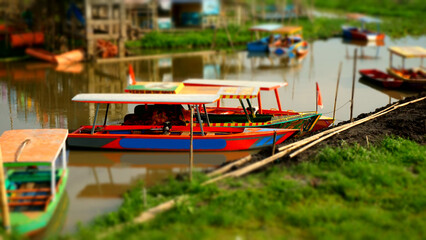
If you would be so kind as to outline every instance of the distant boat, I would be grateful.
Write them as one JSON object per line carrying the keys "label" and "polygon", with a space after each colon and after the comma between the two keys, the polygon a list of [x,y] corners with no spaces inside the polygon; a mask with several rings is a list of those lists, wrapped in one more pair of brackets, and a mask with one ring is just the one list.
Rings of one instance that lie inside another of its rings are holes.
{"label": "distant boat", "polygon": [[[41,231],[47,226],[55,212],[65,192],[68,175],[65,147],[65,143],[68,133],[68,129],[27,129],[23,130],[11,130],[4,132],[0,139],[0,144],[2,148],[2,156],[4,167],[10,167],[7,172],[5,181],[8,201],[8,205],[10,210],[10,222],[12,231],[17,233],[31,236]],[[61,153],[61,165],[57,167],[57,160]]]}
{"label": "distant boat", "polygon": [[[379,25],[381,21],[381,20],[374,18],[369,17],[362,15],[349,15],[352,16],[347,18],[355,19],[361,22],[362,25],[361,28],[357,27],[349,26],[342,26],[342,30],[343,38],[345,39],[349,39],[367,41],[383,41],[385,37],[385,35],[384,34],[379,32]],[[372,31],[365,29],[365,24],[367,23],[377,23],[377,32]]]}
{"label": "distant boat", "polygon": [[381,86],[387,88],[400,88],[403,83],[403,81],[389,75],[379,70],[375,69],[361,69],[363,70],[359,70],[359,72],[362,76],[363,78]]}
{"label": "distant boat", "polygon": [[[426,56],[426,49],[422,47],[416,46],[409,46],[399,47],[395,46],[393,47],[389,47],[388,49],[391,55],[390,60],[390,66],[387,70],[389,75],[399,79],[403,80],[403,86],[411,89],[421,91],[426,90],[426,69],[422,65],[422,61]],[[421,59],[419,67],[409,68],[405,68],[405,58],[419,58]],[[394,54],[403,58],[403,63],[401,68],[394,68],[392,65],[392,57]]]}
{"label": "distant boat", "polygon": [[84,51],[80,49],[78,49],[72,50],[62,54],[54,54],[50,52],[43,49],[37,48],[27,48],[25,51],[27,55],[52,63],[58,64],[60,65],[69,64],[82,61],[84,60]]}
{"label": "distant boat", "polygon": [[269,37],[265,37],[247,44],[247,49],[249,53],[256,52],[268,52],[278,54],[276,55],[301,56],[305,55],[308,51],[308,43],[302,39],[302,26],[284,26],[277,24],[262,24],[250,28],[250,31],[258,33],[266,32],[271,35]]}

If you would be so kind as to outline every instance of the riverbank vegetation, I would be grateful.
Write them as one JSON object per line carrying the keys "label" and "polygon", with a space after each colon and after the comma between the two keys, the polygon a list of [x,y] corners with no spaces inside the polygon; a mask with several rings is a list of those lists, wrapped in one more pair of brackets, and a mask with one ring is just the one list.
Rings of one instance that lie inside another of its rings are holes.
{"label": "riverbank vegetation", "polygon": [[[326,239],[340,238],[351,239],[376,239],[380,238],[405,239],[422,239],[426,234],[426,193],[424,186],[426,179],[426,147],[405,139],[389,137],[376,145],[364,147],[343,142],[340,147],[322,149],[312,161],[276,165],[261,172],[238,179],[233,179],[214,185],[200,186],[206,177],[200,173],[193,183],[172,179],[167,183],[148,189],[147,206],[144,207],[143,195],[140,187],[134,189],[125,196],[123,205],[119,210],[100,218],[92,225],[81,229],[73,238],[89,239],[98,237],[102,234],[110,239],[144,239],[252,239],[303,238]],[[114,225],[128,221],[144,209],[169,199],[186,194],[186,200],[179,203],[175,208],[158,216],[151,221],[140,225],[129,225],[114,233],[107,231]]]}
{"label": "riverbank vegetation", "polygon": [[[382,31],[392,38],[400,38],[408,35],[415,36],[420,36],[426,34],[426,30],[424,27],[424,18],[422,14],[425,12],[425,4],[421,4],[415,1],[409,1],[408,5],[402,4],[399,5],[395,3],[384,6],[381,1],[371,0],[369,4],[359,3],[361,1],[339,1],[316,1],[316,6],[329,11],[336,11],[336,17],[331,18],[317,17],[310,20],[305,18],[283,22],[286,25],[299,25],[303,27],[303,32],[304,38],[310,41],[338,36],[341,34],[341,25],[345,24],[357,26],[361,26],[359,22],[346,20],[344,12],[358,12],[367,14],[376,17],[380,17],[383,21],[380,27],[380,31]],[[125,46],[131,49],[139,48],[151,50],[156,49],[211,49],[213,44],[213,49],[226,49],[230,47],[232,42],[236,49],[244,49],[247,42],[253,41],[252,34],[249,29],[254,23],[248,23],[247,25],[241,26],[228,25],[229,37],[224,29],[218,29],[215,36],[214,30],[210,29],[189,31],[169,32],[152,32],[145,35],[142,39],[138,40],[127,41]],[[366,28],[374,30],[377,28],[375,24],[369,24]],[[397,6],[404,6],[400,8]]]}

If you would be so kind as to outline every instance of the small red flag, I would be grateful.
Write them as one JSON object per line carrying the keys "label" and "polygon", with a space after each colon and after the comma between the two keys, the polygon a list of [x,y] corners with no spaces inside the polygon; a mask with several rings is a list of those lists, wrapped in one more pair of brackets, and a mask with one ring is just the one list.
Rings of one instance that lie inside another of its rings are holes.
{"label": "small red flag", "polygon": [[136,83],[135,77],[132,65],[130,64],[129,63],[128,75],[129,73],[128,77],[128,81],[129,85],[135,85]]}
{"label": "small red flag", "polygon": [[322,109],[323,107],[322,98],[318,83],[316,82],[317,99],[317,105]]}

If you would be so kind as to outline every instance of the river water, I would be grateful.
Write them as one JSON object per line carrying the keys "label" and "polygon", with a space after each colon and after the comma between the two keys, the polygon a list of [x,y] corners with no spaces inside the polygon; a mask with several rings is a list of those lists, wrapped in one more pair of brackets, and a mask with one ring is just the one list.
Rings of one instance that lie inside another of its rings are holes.
{"label": "river water", "polygon": [[[354,44],[343,43],[341,39],[336,38],[325,41],[316,41],[310,44],[310,51],[305,58],[288,60],[275,57],[251,57],[245,51],[232,54],[219,53],[194,56],[157,59],[109,64],[77,64],[70,67],[59,67],[33,60],[15,63],[0,63],[0,134],[9,129],[42,128],[65,128],[73,130],[84,124],[89,124],[94,120],[94,104],[73,103],[70,98],[79,93],[122,93],[127,85],[127,68],[129,63],[133,65],[137,80],[158,82],[167,81],[179,82],[189,78],[224,79],[237,80],[287,82],[288,86],[279,90],[283,108],[301,111],[315,111],[315,82],[319,82],[324,108],[318,110],[325,115],[332,117],[339,63],[343,64],[337,102],[336,122],[348,120],[350,116],[350,103],[354,57],[354,49],[358,49],[357,69],[374,68],[385,70],[389,63],[388,46],[406,46],[413,45],[426,47],[426,37],[415,38],[407,37],[399,40],[386,39],[384,46],[361,46]],[[166,178],[182,172],[187,172],[188,153],[146,153],[103,151],[78,151],[70,150],[69,155],[70,173],[67,188],[67,200],[64,208],[62,232],[67,233],[75,231],[78,222],[85,224],[102,214],[117,209],[122,202],[121,195],[141,180],[148,186]],[[358,81],[359,75],[357,72],[354,93],[354,117],[361,113],[370,112],[385,105],[416,93],[403,91],[386,90]],[[197,170],[215,167],[227,161],[231,161],[249,154],[249,152],[236,152],[232,153],[204,153],[195,155],[195,165]],[[119,122],[127,112],[131,112],[132,108],[112,104],[108,122]],[[263,108],[275,107],[275,96],[271,93],[262,93]],[[409,59],[404,66],[419,66],[420,59]],[[398,66],[398,59],[394,59],[394,65]],[[236,104],[230,100],[224,104]]]}

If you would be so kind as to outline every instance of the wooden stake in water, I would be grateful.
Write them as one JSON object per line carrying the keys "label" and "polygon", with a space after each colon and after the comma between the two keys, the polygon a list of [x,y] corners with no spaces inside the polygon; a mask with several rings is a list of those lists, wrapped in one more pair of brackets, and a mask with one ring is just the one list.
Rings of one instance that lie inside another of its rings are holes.
{"label": "wooden stake in water", "polygon": [[11,230],[10,225],[10,219],[8,202],[6,193],[7,194],[5,186],[5,179],[3,166],[3,162],[1,148],[0,146],[0,189],[1,201],[1,205],[3,224],[4,228],[9,234]]}
{"label": "wooden stake in water", "polygon": [[190,108],[191,115],[190,124],[190,161],[189,163],[190,167],[189,180],[192,181],[192,177],[193,163],[193,119],[194,109],[192,105]]}
{"label": "wooden stake in water", "polygon": [[353,74],[352,91],[351,98],[350,115],[350,121],[353,122],[353,113],[354,97],[355,80],[356,76],[356,70],[357,54],[357,50],[355,47],[354,53],[354,57]]}
{"label": "wooden stake in water", "polygon": [[340,62],[339,66],[338,75],[336,87],[335,97],[334,106],[333,115],[333,119],[335,119],[336,105],[337,103],[338,91],[340,79],[341,74],[342,62]]}

